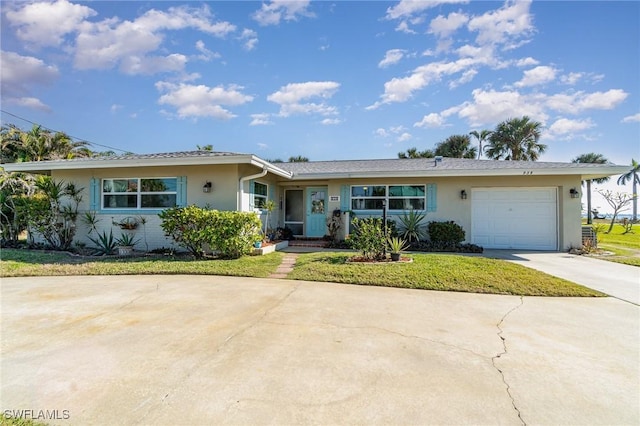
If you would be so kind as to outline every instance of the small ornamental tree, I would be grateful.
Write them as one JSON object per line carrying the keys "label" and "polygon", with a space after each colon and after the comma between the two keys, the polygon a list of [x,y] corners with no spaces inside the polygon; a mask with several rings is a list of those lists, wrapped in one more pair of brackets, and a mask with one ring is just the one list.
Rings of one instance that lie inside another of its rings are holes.
{"label": "small ornamental tree", "polygon": [[598,190],[597,192],[602,196],[613,209],[613,214],[611,220],[610,225],[606,233],[610,233],[614,227],[615,221],[619,213],[627,209],[629,204],[631,203],[634,198],[631,194],[617,192],[615,193],[609,190]]}
{"label": "small ornamental tree", "polygon": [[364,258],[370,260],[379,260],[384,258],[384,251],[391,232],[388,227],[385,234],[382,224],[382,219],[376,218],[367,218],[361,219],[357,218],[352,221],[354,228],[354,232],[351,239],[352,247],[361,252]]}
{"label": "small ornamental tree", "polygon": [[59,250],[66,250],[70,249],[75,235],[79,204],[81,204],[83,188],[78,188],[72,183],[66,183],[62,181],[57,181],[48,176],[39,176],[35,183],[38,193],[30,201],[28,211],[28,222],[29,230],[41,236],[52,249]]}

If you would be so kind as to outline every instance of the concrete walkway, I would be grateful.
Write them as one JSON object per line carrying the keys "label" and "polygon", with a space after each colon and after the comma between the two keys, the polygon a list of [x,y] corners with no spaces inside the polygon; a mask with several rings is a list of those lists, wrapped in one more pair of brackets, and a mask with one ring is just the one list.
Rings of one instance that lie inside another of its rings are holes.
{"label": "concrete walkway", "polygon": [[588,257],[555,252],[535,252],[496,250],[485,250],[482,256],[507,260],[528,267],[595,289],[609,295],[636,305],[640,305],[640,268]]}
{"label": "concrete walkway", "polygon": [[285,253],[281,263],[278,267],[274,273],[270,274],[269,278],[274,278],[281,279],[286,278],[288,273],[292,271],[297,259],[298,255],[297,253]]}
{"label": "concrete walkway", "polygon": [[640,417],[640,352],[638,307],[612,298],[547,298],[455,293],[281,280],[207,276],[94,276],[70,277],[4,278],[1,283],[1,357],[0,404],[3,412],[24,409],[56,411],[69,419],[40,419],[52,424],[355,424],[637,424]]}

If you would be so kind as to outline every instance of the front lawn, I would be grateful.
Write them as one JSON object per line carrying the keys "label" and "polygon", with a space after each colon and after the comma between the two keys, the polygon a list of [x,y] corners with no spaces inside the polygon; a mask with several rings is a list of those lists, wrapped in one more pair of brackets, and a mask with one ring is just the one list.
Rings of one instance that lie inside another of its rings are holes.
{"label": "front lawn", "polygon": [[[597,252],[593,255],[600,259],[640,267],[640,224],[633,225],[632,232],[624,233],[624,227],[619,224],[615,224],[611,232],[612,233],[598,232],[598,249],[608,252],[602,255]],[[606,226],[605,229],[608,229],[608,222],[597,219],[596,224]]]}
{"label": "front lawn", "polygon": [[505,261],[480,257],[443,254],[412,254],[413,263],[390,263],[382,264],[346,263],[352,253],[337,253],[324,252],[304,254],[299,256],[292,272],[288,275],[289,279],[316,281],[325,281],[355,284],[448,291],[537,296],[604,296],[603,294],[579,285],[538,271]]}
{"label": "front lawn", "polygon": [[247,256],[234,260],[194,260],[187,256],[157,256],[124,258],[112,257],[85,257],[71,256],[66,253],[28,250],[2,249],[0,256],[0,277],[37,276],[68,275],[119,275],[186,274],[261,277],[267,277],[274,272],[281,262],[283,255],[278,252],[263,256]]}

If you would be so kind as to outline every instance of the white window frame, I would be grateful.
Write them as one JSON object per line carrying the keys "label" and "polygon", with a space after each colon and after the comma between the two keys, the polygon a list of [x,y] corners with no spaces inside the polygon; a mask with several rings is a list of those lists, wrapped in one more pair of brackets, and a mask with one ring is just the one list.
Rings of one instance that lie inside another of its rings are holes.
{"label": "white window frame", "polygon": [[[407,199],[423,199],[423,208],[417,210],[422,211],[427,211],[427,184],[360,184],[358,185],[351,185],[349,190],[350,198],[350,206],[353,211],[380,211],[383,209],[358,209],[354,208],[354,200],[381,200],[386,202],[387,211],[405,211],[410,209],[392,209],[390,205],[390,200]],[[390,187],[396,186],[418,186],[423,187],[424,194],[422,197],[418,196],[390,196]],[[353,187],[385,187],[385,196],[353,196]]]}
{"label": "white window frame", "polygon": [[[265,204],[268,200],[269,188],[269,184],[261,182],[256,181],[253,186],[252,197],[252,205],[254,209],[263,209]],[[266,194],[265,195],[256,193],[256,185],[262,185],[264,186],[266,190]],[[262,204],[258,206],[257,199],[259,199],[263,200]]]}
{"label": "white window frame", "polygon": [[[178,202],[178,178],[175,176],[170,176],[168,177],[118,177],[100,178],[100,197],[101,209],[106,211],[125,210],[139,210],[143,211],[152,210],[164,209],[169,207],[142,207],[142,195],[175,195],[176,206]],[[141,181],[147,179],[172,179],[176,181],[176,191],[141,191]],[[116,180],[137,180],[137,187],[135,192],[104,192],[104,181],[114,181]],[[105,196],[110,195],[133,195],[136,194],[136,207],[111,207],[105,204]]]}

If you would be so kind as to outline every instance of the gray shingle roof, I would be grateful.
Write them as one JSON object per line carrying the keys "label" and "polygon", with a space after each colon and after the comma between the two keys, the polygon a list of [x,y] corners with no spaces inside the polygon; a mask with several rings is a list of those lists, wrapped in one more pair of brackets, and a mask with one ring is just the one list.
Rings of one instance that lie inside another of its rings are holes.
{"label": "gray shingle roof", "polygon": [[311,177],[353,175],[359,176],[370,174],[427,175],[450,174],[454,172],[466,172],[463,174],[471,174],[475,172],[482,172],[486,174],[493,172],[507,171],[518,172],[524,170],[536,170],[549,172],[555,170],[560,174],[588,174],[592,172],[597,172],[610,165],[586,164],[555,162],[507,161],[445,158],[438,162],[431,158],[421,158],[419,159],[388,159],[366,160],[348,160],[288,163],[278,163],[279,167],[294,174],[294,178]]}

